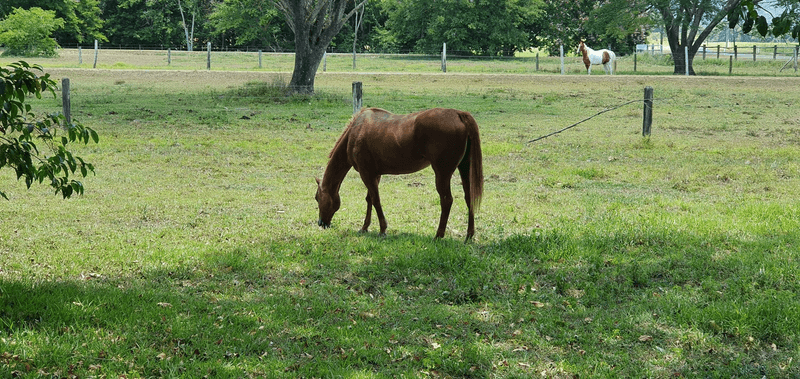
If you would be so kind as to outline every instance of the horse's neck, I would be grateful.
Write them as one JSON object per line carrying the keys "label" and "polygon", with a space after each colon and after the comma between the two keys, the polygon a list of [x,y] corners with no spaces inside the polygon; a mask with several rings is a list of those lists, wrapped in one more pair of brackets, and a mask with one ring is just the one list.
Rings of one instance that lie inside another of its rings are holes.
{"label": "horse's neck", "polygon": [[328,193],[338,193],[339,188],[346,175],[352,166],[348,162],[346,148],[347,150],[347,143],[346,139],[341,139],[337,144],[331,154],[330,159],[323,175],[323,178],[321,186],[323,190]]}

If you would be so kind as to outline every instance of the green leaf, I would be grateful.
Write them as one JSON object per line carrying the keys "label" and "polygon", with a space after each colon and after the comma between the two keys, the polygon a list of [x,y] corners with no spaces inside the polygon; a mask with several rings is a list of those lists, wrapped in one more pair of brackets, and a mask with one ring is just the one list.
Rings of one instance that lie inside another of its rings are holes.
{"label": "green leaf", "polygon": [[762,37],[767,35],[769,28],[768,23],[765,17],[763,16],[759,16],[756,23],[756,27],[758,32]]}
{"label": "green leaf", "polygon": [[737,25],[739,21],[740,13],[738,10],[735,10],[728,14],[729,26],[729,28],[732,29]]}

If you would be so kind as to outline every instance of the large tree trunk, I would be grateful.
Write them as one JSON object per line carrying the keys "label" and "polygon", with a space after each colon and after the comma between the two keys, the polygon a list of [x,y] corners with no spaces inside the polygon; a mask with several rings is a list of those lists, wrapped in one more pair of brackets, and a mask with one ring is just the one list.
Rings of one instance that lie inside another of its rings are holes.
{"label": "large tree trunk", "polygon": [[367,0],[360,1],[346,14],[345,9],[352,0],[275,0],[276,5],[286,17],[289,25],[295,35],[295,66],[289,86],[294,93],[313,93],[315,76],[320,63],[329,44],[347,21],[355,13],[358,8],[365,6]]}
{"label": "large tree trunk", "polygon": [[[686,75],[686,47],[688,47],[688,69],[689,75],[696,75],[693,66],[693,60],[697,52],[713,30],[726,16],[731,10],[741,5],[741,0],[727,0],[718,8],[714,8],[704,1],[696,2],[679,2],[673,9],[667,1],[657,7],[662,18],[672,54],[674,65],[674,75]],[[706,12],[713,12],[713,17],[706,21],[705,27],[701,30],[701,21],[705,20]]]}
{"label": "large tree trunk", "polygon": [[295,63],[293,72],[289,87],[295,93],[310,94],[314,92],[314,86],[316,73],[325,52],[325,48],[314,50],[307,45],[302,47],[297,46],[295,56]]}

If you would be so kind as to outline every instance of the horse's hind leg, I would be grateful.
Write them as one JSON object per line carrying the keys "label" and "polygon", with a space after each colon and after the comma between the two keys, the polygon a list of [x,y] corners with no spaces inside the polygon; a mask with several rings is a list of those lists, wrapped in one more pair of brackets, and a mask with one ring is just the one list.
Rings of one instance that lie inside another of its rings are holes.
{"label": "horse's hind leg", "polygon": [[443,238],[446,230],[446,226],[453,201],[453,198],[451,193],[450,182],[452,175],[452,171],[450,171],[446,174],[436,172],[436,189],[440,196],[441,210],[440,222],[435,238]]}
{"label": "horse's hind leg", "polygon": [[[465,159],[458,165],[458,170],[462,181],[462,185],[468,210],[468,226],[466,238],[467,242],[474,236],[474,209],[472,208],[470,186],[470,177],[469,175],[470,163],[469,159]],[[467,150],[466,157],[469,152]]]}

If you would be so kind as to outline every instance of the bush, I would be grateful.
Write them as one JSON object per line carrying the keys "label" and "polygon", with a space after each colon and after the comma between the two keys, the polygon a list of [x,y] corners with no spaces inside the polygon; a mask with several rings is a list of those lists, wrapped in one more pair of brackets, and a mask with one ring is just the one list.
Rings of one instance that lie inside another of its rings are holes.
{"label": "bush", "polygon": [[50,36],[56,31],[64,26],[64,20],[55,16],[55,11],[48,11],[35,7],[28,10],[16,7],[4,20],[0,20],[0,45],[4,45],[6,49],[3,55],[35,57],[40,56],[55,56],[58,43]]}

